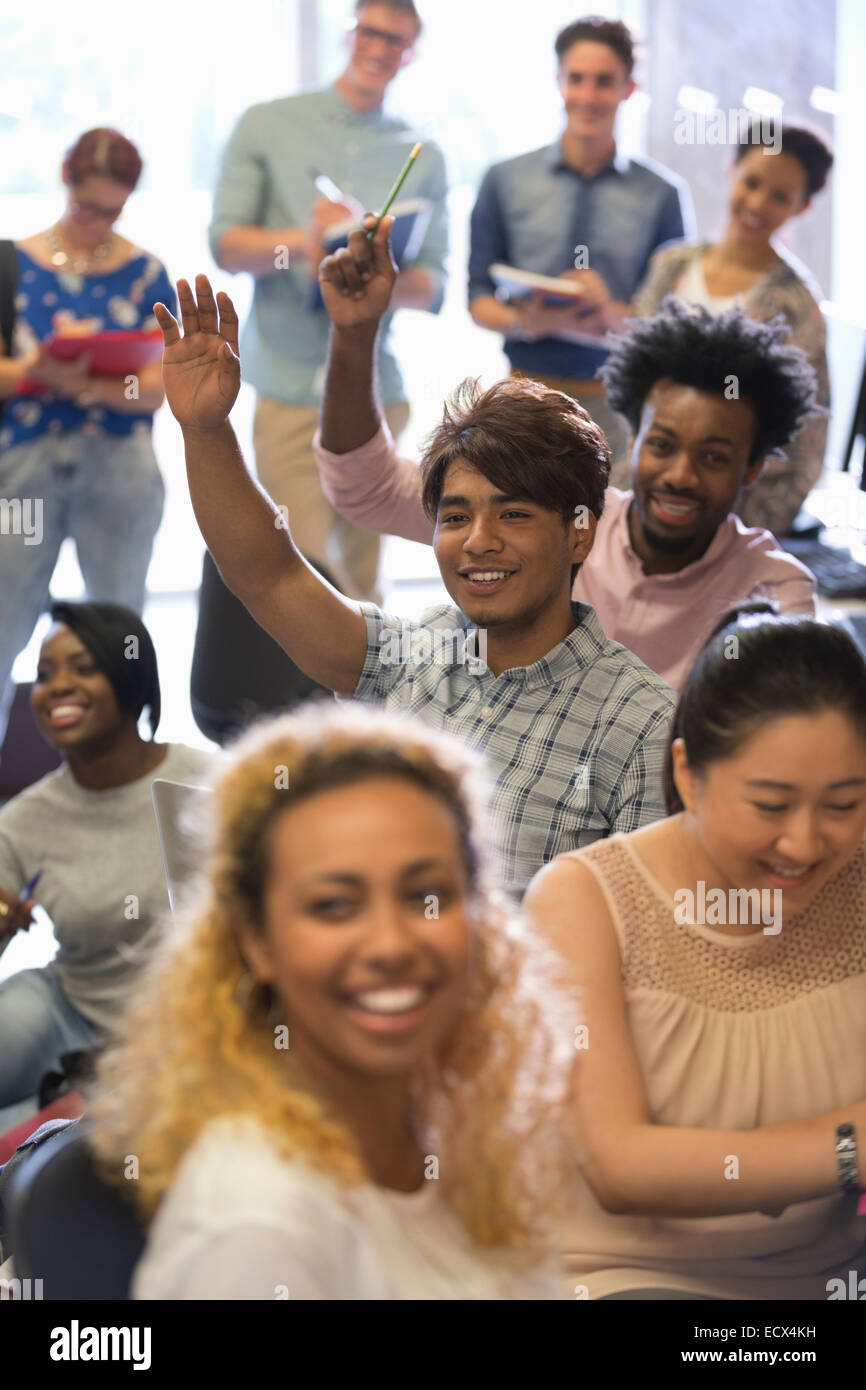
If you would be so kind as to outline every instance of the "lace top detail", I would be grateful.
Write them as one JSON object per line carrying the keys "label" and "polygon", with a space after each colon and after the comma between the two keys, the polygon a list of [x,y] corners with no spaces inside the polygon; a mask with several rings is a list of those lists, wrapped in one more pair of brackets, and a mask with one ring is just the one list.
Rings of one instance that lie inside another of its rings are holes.
{"label": "lace top detail", "polygon": [[866,973],[866,845],[862,844],[850,861],[824,886],[806,911],[782,922],[777,934],[765,934],[764,922],[773,930],[769,893],[765,898],[766,915],[761,919],[757,898],[747,920],[755,922],[755,932],[747,937],[725,934],[724,929],[682,921],[689,903],[684,897],[677,903],[650,873],[626,836],[617,834],[580,851],[580,861],[589,867],[601,885],[611,911],[620,946],[624,987],[630,994],[641,989],[675,995],[714,1012],[749,1013],[778,1007]]}

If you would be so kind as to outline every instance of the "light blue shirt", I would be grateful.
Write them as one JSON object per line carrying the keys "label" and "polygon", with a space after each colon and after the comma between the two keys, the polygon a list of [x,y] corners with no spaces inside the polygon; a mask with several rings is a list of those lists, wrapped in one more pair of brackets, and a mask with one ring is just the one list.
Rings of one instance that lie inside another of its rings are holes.
{"label": "light blue shirt", "polygon": [[[593,178],[585,178],[566,163],[560,139],[553,144],[493,166],[485,175],[472,216],[468,300],[497,292],[487,268],[498,261],[543,275],[558,276],[575,265],[575,247],[585,247],[586,266],[601,275],[614,299],[628,302],[644,277],[651,254],[661,244],[690,234],[693,223],[691,199],[686,184],[670,171],[647,160],[636,160],[617,155]],[[528,374],[579,380],[590,380],[608,356],[605,349],[582,346],[551,337],[531,342],[507,340],[503,347],[513,366]]]}
{"label": "light blue shirt", "polygon": [[[381,108],[361,114],[348,105],[335,86],[252,106],[240,118],[226,146],[215,195],[209,238],[214,257],[223,235],[236,225],[254,225],[278,229],[305,224],[319,195],[313,179],[325,173],[343,193],[354,196],[369,210],[381,208],[417,137],[405,120],[388,114]],[[320,400],[329,329],[328,312],[305,308],[310,282],[306,262],[300,256],[289,268],[256,278],[252,308],[240,341],[244,376],[260,393],[293,404],[315,405]],[[443,299],[448,242],[445,162],[437,145],[426,140],[400,198],[426,197],[434,203],[433,216],[415,264],[431,273],[439,288],[430,309],[437,313]],[[389,346],[390,314],[380,332],[379,379],[382,398],[386,403],[407,399],[401,373]]]}

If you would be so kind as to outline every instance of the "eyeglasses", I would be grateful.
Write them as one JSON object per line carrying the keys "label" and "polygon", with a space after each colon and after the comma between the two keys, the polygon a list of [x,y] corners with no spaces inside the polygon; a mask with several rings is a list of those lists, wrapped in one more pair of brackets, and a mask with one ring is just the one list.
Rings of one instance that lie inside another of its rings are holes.
{"label": "eyeglasses", "polygon": [[82,214],[94,220],[100,220],[110,222],[117,220],[123,211],[123,206],[116,208],[108,208],[86,201],[74,201],[71,205],[73,212]]}
{"label": "eyeglasses", "polygon": [[395,54],[401,54],[413,46],[414,40],[406,39],[392,33],[378,29],[360,22],[355,22],[349,26],[350,32],[354,33],[357,39],[367,42],[378,40],[384,43]]}

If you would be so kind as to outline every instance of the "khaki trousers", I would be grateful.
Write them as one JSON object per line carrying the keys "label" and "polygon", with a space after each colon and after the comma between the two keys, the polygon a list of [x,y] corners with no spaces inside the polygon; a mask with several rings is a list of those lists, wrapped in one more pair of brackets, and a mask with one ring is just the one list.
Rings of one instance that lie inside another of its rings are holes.
{"label": "khaki trousers", "polygon": [[[293,405],[260,394],[257,399],[253,425],[253,437],[258,478],[277,506],[287,507],[290,532],[300,551],[310,560],[326,567],[343,593],[352,598],[380,601],[377,580],[380,552],[380,537],[345,520],[324,496],[311,444],[318,425],[319,408]],[[388,404],[383,410],[395,440],[405,428],[411,412],[407,403],[400,402]]]}

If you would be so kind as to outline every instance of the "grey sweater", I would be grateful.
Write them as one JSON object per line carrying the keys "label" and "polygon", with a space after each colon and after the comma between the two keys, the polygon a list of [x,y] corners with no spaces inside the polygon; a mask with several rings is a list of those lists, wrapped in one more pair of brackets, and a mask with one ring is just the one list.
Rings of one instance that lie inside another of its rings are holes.
{"label": "grey sweater", "polygon": [[172,744],[161,764],[143,777],[121,788],[97,791],[80,787],[65,764],[10,801],[0,812],[0,886],[17,895],[38,869],[45,871],[33,895],[52,919],[59,950],[49,969],[57,972],[66,997],[84,1017],[101,1029],[110,1028],[128,993],[130,982],[156,940],[158,920],[168,913],[168,898],[151,797],[151,784],[155,777],[190,784],[205,783],[214,754]]}

